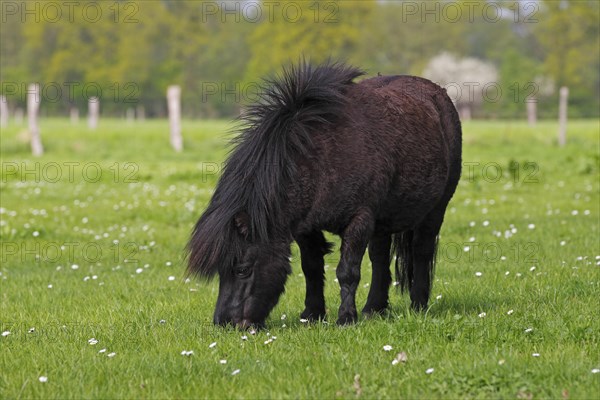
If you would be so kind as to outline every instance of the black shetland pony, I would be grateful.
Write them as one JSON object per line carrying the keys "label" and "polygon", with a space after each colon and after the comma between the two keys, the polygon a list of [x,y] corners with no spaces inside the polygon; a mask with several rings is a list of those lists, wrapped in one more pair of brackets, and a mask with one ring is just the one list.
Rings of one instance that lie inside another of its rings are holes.
{"label": "black shetland pony", "polygon": [[219,272],[220,286],[214,318],[214,324],[232,324],[239,327],[261,326],[283,292],[286,280],[291,271],[289,259],[291,242],[295,240],[300,247],[302,269],[306,279],[306,300],[301,319],[325,318],[324,283],[324,255],[331,250],[321,231],[329,231],[342,237],[341,258],[336,272],[341,288],[341,301],[337,323],[344,324],[356,322],[355,292],[359,283],[361,262],[367,246],[372,265],[372,282],[363,314],[381,313],[388,307],[388,292],[391,281],[390,256],[396,254],[396,274],[401,287],[409,290],[413,309],[427,308],[432,280],[437,239],[447,205],[454,193],[461,173],[461,125],[455,108],[444,89],[425,79],[409,76],[381,76],[352,83],[363,71],[340,63],[327,63],[315,66],[302,62],[284,70],[281,76],[267,83],[261,102],[250,108],[244,119],[246,123],[227,162],[210,204],[197,223],[189,243],[189,272],[208,278]]}

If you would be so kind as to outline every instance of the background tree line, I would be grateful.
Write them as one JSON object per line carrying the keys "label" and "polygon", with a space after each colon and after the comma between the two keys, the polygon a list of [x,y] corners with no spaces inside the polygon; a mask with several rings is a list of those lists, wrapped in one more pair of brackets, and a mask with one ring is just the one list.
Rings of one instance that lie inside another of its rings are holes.
{"label": "background tree line", "polygon": [[342,59],[364,68],[371,74],[423,74],[432,59],[445,52],[457,58],[477,58],[497,69],[497,88],[475,112],[475,117],[502,118],[524,118],[525,100],[542,81],[551,83],[537,95],[540,117],[556,116],[557,88],[564,85],[570,88],[569,112],[572,117],[598,117],[600,106],[599,4],[596,0],[566,1],[360,1],[311,0],[307,1],[220,1],[214,2],[166,0],[146,1],[123,0],[100,2],[80,0],[74,2],[49,1],[21,2],[2,1],[0,64],[0,79],[11,108],[24,107],[27,82],[41,82],[44,112],[51,115],[66,115],[71,106],[85,111],[88,96],[101,94],[103,115],[123,115],[126,109],[142,105],[149,116],[164,116],[166,112],[165,91],[169,84],[181,84],[184,115],[198,117],[228,117],[238,114],[243,105],[255,99],[259,78],[277,72],[281,66],[302,56],[318,61],[329,58]]}

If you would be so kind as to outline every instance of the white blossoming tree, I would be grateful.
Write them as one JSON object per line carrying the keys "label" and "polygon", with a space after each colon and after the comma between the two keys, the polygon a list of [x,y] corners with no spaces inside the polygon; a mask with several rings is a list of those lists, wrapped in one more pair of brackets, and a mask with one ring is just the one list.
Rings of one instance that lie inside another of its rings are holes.
{"label": "white blossoming tree", "polygon": [[462,119],[467,120],[471,119],[472,112],[483,103],[484,97],[488,90],[493,91],[493,86],[497,86],[498,72],[494,65],[475,58],[469,58],[459,59],[455,56],[447,52],[443,52],[430,60],[423,73],[425,77],[433,81],[446,88],[449,94],[456,106]]}

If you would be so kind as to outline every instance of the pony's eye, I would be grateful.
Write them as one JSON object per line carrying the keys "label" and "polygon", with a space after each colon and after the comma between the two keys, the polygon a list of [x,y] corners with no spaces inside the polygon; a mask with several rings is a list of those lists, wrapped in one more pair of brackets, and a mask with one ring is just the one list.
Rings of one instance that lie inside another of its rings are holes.
{"label": "pony's eye", "polygon": [[251,270],[249,267],[245,266],[241,266],[236,269],[236,275],[239,277],[245,277],[249,275]]}

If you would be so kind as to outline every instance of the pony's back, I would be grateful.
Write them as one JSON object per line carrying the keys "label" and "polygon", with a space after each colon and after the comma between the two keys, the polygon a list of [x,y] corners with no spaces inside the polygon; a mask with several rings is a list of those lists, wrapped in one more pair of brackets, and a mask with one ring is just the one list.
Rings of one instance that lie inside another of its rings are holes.
{"label": "pony's back", "polygon": [[398,101],[401,105],[408,97],[422,108],[424,103],[430,102],[436,109],[442,128],[444,136],[448,144],[450,158],[453,164],[457,163],[460,169],[462,146],[462,131],[458,113],[451,99],[448,95],[446,89],[427,79],[419,77],[406,75],[396,75],[394,76],[380,76],[364,80],[359,85],[364,87],[381,93],[386,99],[386,101]]}

